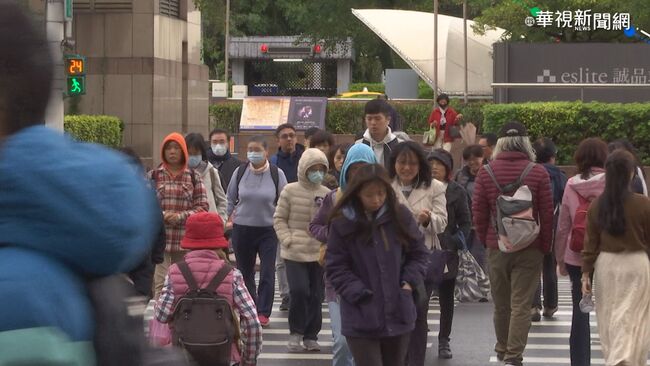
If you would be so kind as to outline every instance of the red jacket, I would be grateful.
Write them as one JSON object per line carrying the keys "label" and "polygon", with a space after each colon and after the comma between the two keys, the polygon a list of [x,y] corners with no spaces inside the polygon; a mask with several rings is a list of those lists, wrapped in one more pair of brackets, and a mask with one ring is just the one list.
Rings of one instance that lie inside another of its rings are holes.
{"label": "red jacket", "polygon": [[[436,131],[436,135],[439,136],[440,132],[440,121],[442,114],[439,107],[436,106],[429,117],[428,121],[429,125],[435,127]],[[450,126],[455,126],[458,113],[451,107],[447,107],[445,111],[446,125],[446,131],[448,131]],[[444,142],[452,142],[455,140],[448,134],[450,133],[445,133]]]}
{"label": "red jacket", "polygon": [[[536,165],[530,172],[524,180],[524,184],[530,188],[533,198],[533,212],[540,225],[540,234],[531,246],[540,248],[544,253],[550,253],[551,249],[553,230],[553,199],[549,175],[543,165]],[[473,217],[474,226],[482,243],[486,243],[487,248],[498,249],[497,238],[494,225],[491,217],[496,214],[495,206],[497,197],[500,193],[485,169],[481,169],[476,177],[472,203]],[[495,160],[490,163],[498,182],[502,186],[514,182],[521,174],[529,162],[527,155],[519,152],[502,152]]]}

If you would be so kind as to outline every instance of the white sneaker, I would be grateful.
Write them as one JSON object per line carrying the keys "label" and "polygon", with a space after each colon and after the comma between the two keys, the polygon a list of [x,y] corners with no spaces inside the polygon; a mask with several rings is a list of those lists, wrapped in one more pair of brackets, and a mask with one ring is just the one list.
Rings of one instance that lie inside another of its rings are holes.
{"label": "white sneaker", "polygon": [[307,351],[314,352],[320,352],[321,350],[321,348],[317,341],[313,340],[304,340],[304,347],[305,347]]}
{"label": "white sneaker", "polygon": [[289,352],[292,353],[303,352],[305,349],[302,344],[302,335],[294,334],[292,335],[290,335],[290,336],[287,347]]}

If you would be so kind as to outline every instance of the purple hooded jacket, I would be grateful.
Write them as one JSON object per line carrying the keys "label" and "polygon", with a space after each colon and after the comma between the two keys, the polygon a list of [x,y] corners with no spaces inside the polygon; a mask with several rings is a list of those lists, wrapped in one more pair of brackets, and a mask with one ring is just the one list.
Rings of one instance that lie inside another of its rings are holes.
{"label": "purple hooded jacket", "polygon": [[400,224],[383,206],[369,229],[364,230],[358,215],[351,207],[344,207],[342,216],[333,220],[329,228],[328,243],[325,265],[327,277],[340,297],[342,324],[342,332],[343,336],[371,338],[392,337],[410,332],[415,328],[416,310],[411,291],[401,289],[403,283],[409,283],[414,287],[423,277],[427,268],[429,253],[424,244],[424,239],[410,211],[404,206],[400,205],[401,224],[418,239],[409,241],[406,251],[398,240],[396,226]]}

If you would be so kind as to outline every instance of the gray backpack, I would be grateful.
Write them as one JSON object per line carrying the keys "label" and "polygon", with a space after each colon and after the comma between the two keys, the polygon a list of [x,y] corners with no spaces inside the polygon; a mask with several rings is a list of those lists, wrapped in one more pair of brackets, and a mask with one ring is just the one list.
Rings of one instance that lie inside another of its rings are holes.
{"label": "gray backpack", "polygon": [[[515,252],[526,248],[538,237],[540,229],[539,225],[533,214],[533,205],[532,194],[529,188],[522,183],[526,177],[536,164],[531,161],[516,181],[503,187],[499,185],[492,169],[489,164],[484,167],[501,194],[497,197],[496,206],[496,218],[492,217],[498,237],[498,246],[501,251],[507,253]],[[507,195],[514,192],[512,196]]]}

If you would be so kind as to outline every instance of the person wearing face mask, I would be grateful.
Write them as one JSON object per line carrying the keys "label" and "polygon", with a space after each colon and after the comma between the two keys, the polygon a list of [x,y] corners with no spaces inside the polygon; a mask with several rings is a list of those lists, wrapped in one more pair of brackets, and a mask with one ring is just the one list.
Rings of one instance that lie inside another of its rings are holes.
{"label": "person wearing face mask", "polygon": [[[233,177],[227,191],[228,201],[227,215],[233,220],[232,244],[237,261],[237,267],[242,273],[248,290],[255,300],[260,322],[264,327],[268,326],[272,308],[275,285],[275,265],[278,240],[273,225],[273,217],[280,193],[288,183],[284,173],[279,167],[270,164],[268,160],[268,146],[263,136],[253,136],[249,141],[247,148],[248,163],[244,163],[233,172]],[[258,254],[260,259],[260,273],[259,288],[255,283],[255,265]]]}
{"label": "person wearing face mask", "polygon": [[217,213],[222,219],[225,223],[227,219],[226,211],[227,209],[227,199],[223,188],[221,184],[220,173],[213,167],[211,163],[207,161],[207,156],[203,136],[198,133],[190,133],[185,138],[189,154],[188,163],[189,168],[198,174],[201,178],[206,188],[208,198],[209,208],[208,212]]}
{"label": "person wearing face mask", "polygon": [[210,148],[207,152],[208,161],[216,168],[217,168],[220,174],[221,184],[226,190],[235,170],[242,162],[230,154],[229,147],[230,136],[227,130],[221,129],[213,129],[210,134]]}
{"label": "person wearing face mask", "polygon": [[157,298],[164,284],[164,280],[170,265],[181,260],[185,253],[180,246],[180,242],[185,230],[185,222],[189,216],[195,213],[209,210],[209,204],[205,186],[197,173],[188,168],[189,156],[184,137],[178,133],[173,132],[163,140],[161,152],[162,162],[159,167],[148,173],[148,177],[155,188],[159,202],[163,212],[166,234],[166,248],[164,261],[156,266],[154,277],[154,297]]}
{"label": "person wearing face mask", "polygon": [[310,148],[303,153],[298,165],[298,182],[288,184],[281,193],[274,216],[274,227],[281,246],[281,256],[285,262],[290,294],[289,322],[290,336],[288,346],[289,352],[319,351],[320,347],[316,340],[322,324],[321,300],[323,271],[319,263],[320,242],[309,234],[310,221],[329,191],[322,183],[329,165],[325,154],[317,148]]}
{"label": "person wearing face mask", "polygon": [[428,120],[429,125],[436,130],[436,139],[433,145],[433,149],[443,148],[447,151],[451,151],[451,147],[454,140],[460,137],[457,126],[458,122],[463,116],[455,111],[452,107],[449,106],[449,96],[446,94],[440,94],[436,100],[437,106],[432,112]]}

